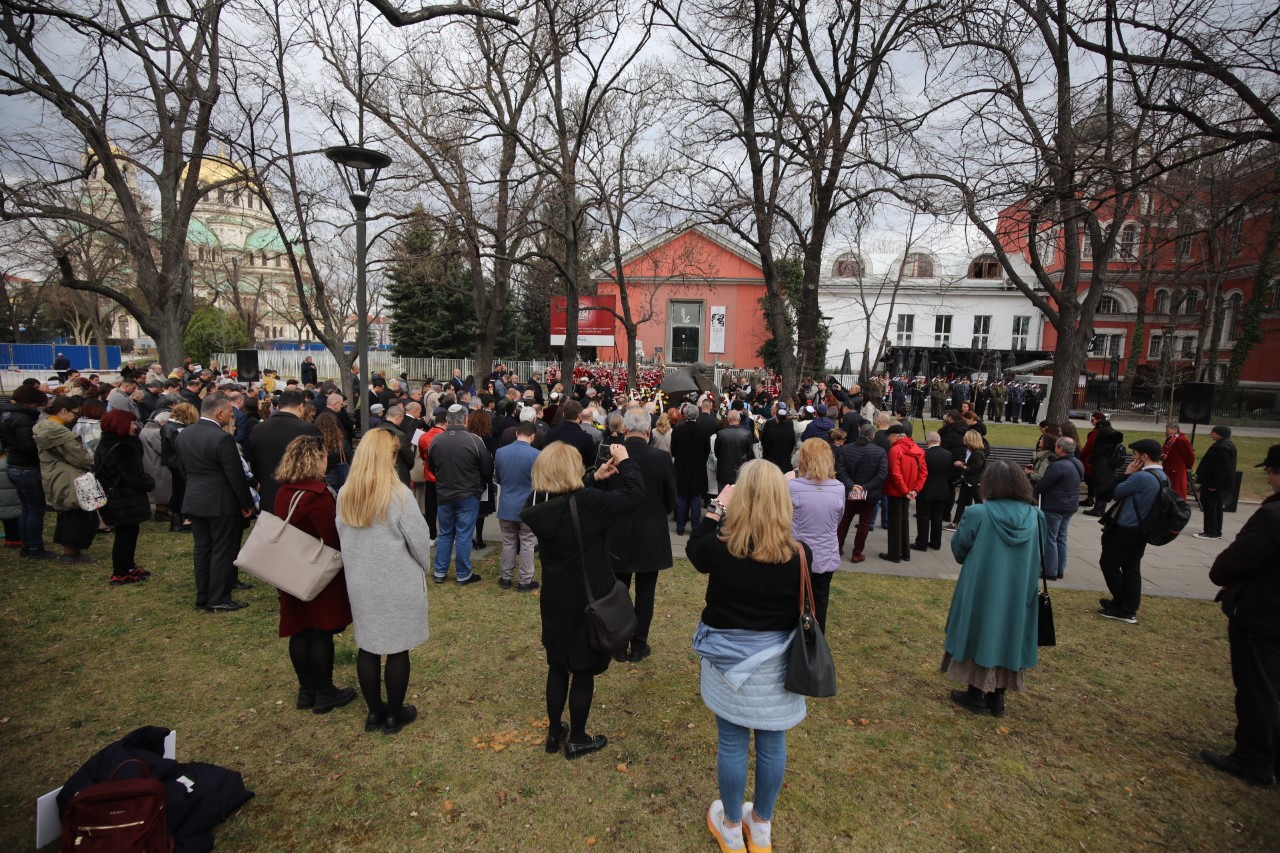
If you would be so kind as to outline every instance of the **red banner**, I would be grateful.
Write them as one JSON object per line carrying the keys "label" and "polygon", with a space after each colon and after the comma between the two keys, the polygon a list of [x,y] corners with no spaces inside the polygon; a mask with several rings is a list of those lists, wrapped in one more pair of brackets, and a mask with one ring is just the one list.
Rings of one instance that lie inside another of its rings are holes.
{"label": "red banner", "polygon": [[[578,325],[578,346],[615,346],[615,316],[609,312],[615,308],[615,295],[606,296],[579,296]],[[550,343],[554,346],[563,345],[566,341],[567,325],[566,298],[556,296],[551,299],[551,316]]]}

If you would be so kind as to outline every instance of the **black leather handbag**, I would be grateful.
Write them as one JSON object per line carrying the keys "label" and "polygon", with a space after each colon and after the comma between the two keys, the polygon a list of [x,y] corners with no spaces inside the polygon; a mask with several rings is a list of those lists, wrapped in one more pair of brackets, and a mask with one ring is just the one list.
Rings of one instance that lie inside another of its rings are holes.
{"label": "black leather handbag", "polygon": [[1042,590],[1038,595],[1038,647],[1051,647],[1056,645],[1056,634],[1051,600],[1048,591],[1047,580],[1042,578]]}
{"label": "black leather handbag", "polygon": [[814,614],[814,598],[807,558],[802,545],[795,543],[800,557],[800,612],[798,628],[791,641],[788,652],[788,667],[784,687],[790,692],[813,697],[830,697],[836,695],[836,674],[832,655]]}
{"label": "black leather handbag", "polygon": [[612,589],[604,596],[598,598],[593,595],[585,564],[585,556],[575,494],[569,497],[570,511],[578,542],[584,582],[588,603],[585,609],[590,644],[597,651],[613,656],[627,647],[637,627],[637,619],[626,585],[615,579]]}

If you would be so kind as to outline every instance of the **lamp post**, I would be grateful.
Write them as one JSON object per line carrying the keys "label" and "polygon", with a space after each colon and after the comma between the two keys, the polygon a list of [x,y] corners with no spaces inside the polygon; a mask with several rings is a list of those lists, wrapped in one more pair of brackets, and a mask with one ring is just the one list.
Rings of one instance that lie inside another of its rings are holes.
{"label": "lamp post", "polygon": [[336,146],[325,149],[325,155],[337,165],[356,215],[356,240],[357,244],[356,281],[357,338],[356,353],[360,366],[359,374],[360,390],[356,401],[359,405],[359,424],[362,437],[369,429],[369,407],[367,400],[369,389],[368,339],[369,335],[366,284],[366,212],[372,190],[382,169],[392,162],[388,154],[357,146]]}
{"label": "lamp post", "polygon": [[[1161,355],[1162,371],[1165,379],[1169,384],[1169,409],[1165,417],[1166,423],[1173,418],[1173,410],[1175,386],[1172,362],[1173,358],[1174,336],[1177,328],[1176,323],[1171,321],[1163,327],[1163,337]],[[1159,417],[1157,411],[1157,422]]]}

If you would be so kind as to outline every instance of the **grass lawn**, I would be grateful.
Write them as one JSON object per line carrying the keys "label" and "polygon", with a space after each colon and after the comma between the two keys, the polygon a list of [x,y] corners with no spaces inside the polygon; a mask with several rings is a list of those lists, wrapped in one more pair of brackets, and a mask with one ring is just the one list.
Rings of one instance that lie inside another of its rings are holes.
{"label": "grass lawn", "polygon": [[[1241,499],[1248,501],[1258,502],[1271,493],[1264,470],[1255,467],[1266,455],[1268,447],[1279,442],[1273,437],[1256,437],[1234,435],[1231,440],[1237,448],[1238,468],[1243,474]],[[1033,447],[1039,435],[1039,428],[1034,425],[1021,425],[988,423],[987,439],[993,446],[1020,446]],[[1163,427],[1147,430],[1124,430],[1126,446],[1141,438],[1152,438],[1163,444],[1165,437]],[[1198,428],[1195,445],[1197,462],[1211,443],[1209,436],[1209,427]],[[1086,422],[1075,422],[1082,441],[1086,440],[1090,425]],[[927,430],[936,430],[942,425],[940,421],[925,419]]]}
{"label": "grass lawn", "polygon": [[[715,796],[715,723],[699,699],[697,662],[689,647],[705,584],[683,560],[661,577],[652,642],[655,654],[641,665],[614,665],[598,682],[590,730],[610,735],[608,749],[573,763],[544,754],[543,664],[536,597],[498,589],[493,546],[478,563],[483,585],[430,587],[431,639],[412,653],[411,698],[423,716],[398,735],[364,734],[362,701],[322,717],[293,709],[296,682],[276,626],[275,593],[260,583],[244,595],[251,608],[219,616],[192,611],[191,540],[151,523],[143,533],[140,561],[156,575],[142,587],[107,588],[107,568],[25,563],[6,550],[0,562],[8,580],[0,608],[0,648],[8,672],[0,704],[0,850],[23,850],[33,843],[34,798],[60,784],[98,748],[143,724],[177,729],[179,759],[213,762],[239,770],[257,796],[217,832],[218,849],[264,851],[334,850],[714,851],[703,818]],[[1280,789],[1255,789],[1206,767],[1197,756],[1202,747],[1230,748],[1234,721],[1224,617],[1210,601],[1147,598],[1138,628],[1097,619],[1095,595],[1061,590],[1054,595],[1060,645],[1044,653],[1024,695],[1010,696],[1007,718],[977,717],[948,701],[949,682],[938,672],[951,582],[850,574],[833,583],[830,636],[841,683],[837,698],[809,701],[810,717],[790,733],[787,780],[773,833],[778,851],[894,850],[1273,849],[1280,834]],[[339,636],[338,681],[355,686],[354,649],[349,633]],[[106,558],[108,540],[91,549]]]}

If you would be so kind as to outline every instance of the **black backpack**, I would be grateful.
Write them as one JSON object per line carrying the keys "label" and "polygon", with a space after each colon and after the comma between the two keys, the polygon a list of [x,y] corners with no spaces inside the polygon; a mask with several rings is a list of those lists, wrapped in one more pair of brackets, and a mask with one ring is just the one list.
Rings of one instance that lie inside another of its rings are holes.
{"label": "black backpack", "polygon": [[1191,510],[1187,503],[1172,489],[1167,477],[1162,478],[1151,471],[1146,471],[1160,483],[1160,490],[1150,511],[1141,519],[1140,526],[1144,539],[1149,544],[1160,546],[1173,542],[1190,520]]}

